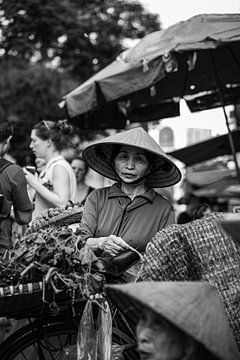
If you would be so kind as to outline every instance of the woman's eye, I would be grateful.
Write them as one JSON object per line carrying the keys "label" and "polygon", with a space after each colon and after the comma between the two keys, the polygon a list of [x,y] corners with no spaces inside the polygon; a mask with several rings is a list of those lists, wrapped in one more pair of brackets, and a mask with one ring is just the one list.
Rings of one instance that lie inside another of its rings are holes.
{"label": "woman's eye", "polygon": [[141,162],[145,162],[145,158],[141,156],[138,156],[136,159],[136,161]]}
{"label": "woman's eye", "polygon": [[142,313],[139,319],[139,324],[142,324],[146,322],[146,315]]}
{"label": "woman's eye", "polygon": [[127,155],[123,154],[120,154],[118,157],[118,159],[123,160],[123,159],[127,159]]}

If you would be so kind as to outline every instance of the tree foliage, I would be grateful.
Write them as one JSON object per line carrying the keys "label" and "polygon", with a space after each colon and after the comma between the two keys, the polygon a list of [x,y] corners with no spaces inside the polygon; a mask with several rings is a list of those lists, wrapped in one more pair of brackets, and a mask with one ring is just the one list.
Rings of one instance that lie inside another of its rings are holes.
{"label": "tree foliage", "polygon": [[29,61],[40,62],[46,66],[61,69],[68,72],[80,81],[84,80],[113,60],[124,48],[124,39],[128,38],[135,39],[143,37],[147,33],[159,29],[159,23],[157,15],[148,13],[140,3],[134,1],[118,0],[8,0],[2,0],[2,8],[3,14],[1,22],[2,32],[2,38],[1,45],[4,50],[3,56],[11,56]]}
{"label": "tree foliage", "polygon": [[125,40],[141,38],[146,34],[160,28],[159,20],[157,15],[148,13],[139,2],[130,0],[0,0],[0,115],[14,119],[17,131],[17,146],[23,142],[23,138],[29,137],[30,131],[33,124],[44,118],[53,119],[66,116],[57,105],[63,95],[111,62],[125,48]]}

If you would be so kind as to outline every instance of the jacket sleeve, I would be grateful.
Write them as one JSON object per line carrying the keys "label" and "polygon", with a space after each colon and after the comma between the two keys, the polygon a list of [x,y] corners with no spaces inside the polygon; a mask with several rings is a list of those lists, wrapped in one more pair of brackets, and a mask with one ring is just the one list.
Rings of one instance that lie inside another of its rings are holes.
{"label": "jacket sleeve", "polygon": [[166,226],[174,224],[176,223],[176,219],[174,210],[172,206],[171,206],[167,212],[167,213],[164,219],[163,228],[168,227]]}
{"label": "jacket sleeve", "polygon": [[174,209],[172,205],[169,201],[165,201],[163,206],[162,207],[162,214],[160,218],[160,221],[158,225],[158,231],[159,231],[171,225],[176,224],[176,218]]}
{"label": "jacket sleeve", "polygon": [[97,225],[98,221],[98,203],[97,194],[96,190],[91,192],[88,196],[84,205],[83,213],[80,226],[82,238],[84,242],[86,240],[90,237],[94,237],[95,235]]}
{"label": "jacket sleeve", "polygon": [[32,210],[33,207],[28,195],[27,186],[25,175],[22,169],[19,166],[19,169],[16,174],[12,180],[12,198],[13,206],[15,210],[24,211]]}

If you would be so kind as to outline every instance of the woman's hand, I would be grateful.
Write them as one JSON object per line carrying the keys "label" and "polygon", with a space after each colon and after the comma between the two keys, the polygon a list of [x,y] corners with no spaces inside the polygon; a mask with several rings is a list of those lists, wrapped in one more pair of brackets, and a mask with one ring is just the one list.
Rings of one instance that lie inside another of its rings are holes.
{"label": "woman's hand", "polygon": [[37,174],[34,175],[25,168],[23,168],[26,178],[26,180],[29,186],[35,189],[37,193],[53,207],[66,205],[70,197],[69,188],[69,178],[66,169],[61,166],[55,165],[53,172],[53,179],[52,181],[53,189],[48,189],[39,179]]}
{"label": "woman's hand", "polygon": [[105,242],[103,246],[103,249],[105,253],[111,256],[117,256],[120,252],[121,254],[124,250],[128,249],[128,246],[126,242],[120,237],[118,237],[114,235],[110,235]]}
{"label": "woman's hand", "polygon": [[111,256],[115,256],[123,252],[123,251],[128,249],[128,246],[126,242],[120,237],[118,237],[114,235],[111,235],[107,237],[91,238],[88,239],[86,244],[92,248],[94,250],[98,249],[97,248],[102,250],[107,254]]}
{"label": "woman's hand", "polygon": [[40,183],[40,181],[39,181],[37,173],[33,174],[25,168],[23,170],[25,174],[26,180],[29,186],[35,189],[37,188]]}

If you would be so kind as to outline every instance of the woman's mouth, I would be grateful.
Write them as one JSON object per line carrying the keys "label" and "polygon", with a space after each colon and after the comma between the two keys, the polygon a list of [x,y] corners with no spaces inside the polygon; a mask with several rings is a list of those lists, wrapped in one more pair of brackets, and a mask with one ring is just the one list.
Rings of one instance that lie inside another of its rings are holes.
{"label": "woman's mouth", "polygon": [[132,179],[130,178],[134,178],[137,176],[135,174],[123,173],[122,175],[127,178]]}
{"label": "woman's mouth", "polygon": [[138,350],[139,356],[140,354],[140,359],[143,360],[149,360],[151,359],[153,354],[149,352],[141,351],[143,350]]}

